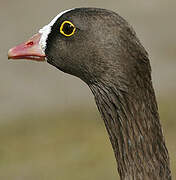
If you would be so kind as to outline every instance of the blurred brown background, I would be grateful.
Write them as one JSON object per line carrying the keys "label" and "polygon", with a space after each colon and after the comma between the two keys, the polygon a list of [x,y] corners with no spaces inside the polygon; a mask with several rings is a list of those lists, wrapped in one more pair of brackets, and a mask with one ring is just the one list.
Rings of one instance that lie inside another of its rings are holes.
{"label": "blurred brown background", "polygon": [[26,40],[35,33],[61,11],[75,7],[100,7],[113,10],[128,20],[133,26],[145,48],[149,51],[153,71],[152,75],[160,110],[160,114],[166,141],[170,154],[173,179],[176,179],[176,114],[175,110],[176,104],[176,34],[176,24],[175,20],[176,16],[176,1],[172,0],[157,0],[153,1],[139,0],[63,0],[32,0],[28,1],[22,0],[1,0],[0,13],[0,37],[1,41],[0,52],[0,81],[1,85],[0,90],[0,179],[5,180],[56,180],[60,179],[64,180],[71,179],[82,180],[99,179],[103,180],[112,179],[118,179],[118,175],[116,171],[116,162],[103,123],[95,106],[92,94],[86,85],[79,79],[63,73],[46,63],[40,63],[28,61],[11,61],[7,60],[7,53],[8,49],[17,44]]}

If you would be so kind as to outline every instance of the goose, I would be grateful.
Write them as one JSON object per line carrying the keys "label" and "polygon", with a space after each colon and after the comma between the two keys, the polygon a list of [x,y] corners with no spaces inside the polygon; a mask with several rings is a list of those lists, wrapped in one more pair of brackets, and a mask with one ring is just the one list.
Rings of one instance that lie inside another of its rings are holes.
{"label": "goose", "polygon": [[171,180],[171,175],[168,150],[167,149],[162,131],[155,94],[152,83],[151,74],[151,68],[148,54],[137,37],[135,32],[129,23],[115,12],[109,10],[97,8],[76,8],[61,12],[47,25],[40,29],[38,33],[31,38],[26,42],[11,48],[8,52],[8,59],[25,59],[39,61],[45,61],[62,71],[78,77],[86,83],[91,90],[94,96],[96,104],[103,120],[109,136],[117,163],[117,169],[121,180]]}

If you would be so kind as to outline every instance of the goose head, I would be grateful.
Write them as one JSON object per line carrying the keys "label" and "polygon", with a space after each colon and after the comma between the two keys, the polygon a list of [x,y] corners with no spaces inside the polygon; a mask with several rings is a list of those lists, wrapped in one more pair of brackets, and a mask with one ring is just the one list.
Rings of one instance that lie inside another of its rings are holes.
{"label": "goose head", "polygon": [[111,82],[117,81],[123,78],[131,83],[129,77],[138,72],[136,66],[141,66],[141,69],[148,71],[149,67],[147,60],[147,54],[137,38],[135,33],[130,25],[121,17],[116,13],[108,10],[95,8],[78,8],[74,9],[68,10],[58,14],[49,24],[40,29],[38,34],[34,36],[26,42],[9,50],[8,54],[9,58],[16,59],[28,59],[40,61],[46,60],[50,64],[56,67],[62,71],[71,74],[80,78],[88,84],[98,81],[104,81]]}

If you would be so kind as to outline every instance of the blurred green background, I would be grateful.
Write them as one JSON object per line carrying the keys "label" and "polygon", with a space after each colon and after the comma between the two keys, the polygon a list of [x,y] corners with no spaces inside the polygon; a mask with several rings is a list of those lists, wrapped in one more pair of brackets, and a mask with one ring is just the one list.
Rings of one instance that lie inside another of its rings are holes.
{"label": "blurred green background", "polygon": [[1,4],[0,9],[0,22],[1,26],[0,35],[1,42],[0,51],[0,81],[1,85],[0,90],[0,179],[5,180],[56,180],[60,179],[64,180],[71,179],[80,180],[99,179],[103,180],[112,179],[118,179],[118,174],[116,170],[116,163],[104,125],[96,108],[92,94],[86,85],[79,79],[63,73],[46,63],[40,63],[28,61],[7,61],[7,54],[8,49],[17,44],[26,40],[35,33],[61,11],[75,7],[100,7],[113,10],[128,20],[133,26],[143,44],[149,53],[153,71],[152,73],[154,85],[159,105],[160,114],[166,141],[170,154],[173,179],[176,179],[176,114],[175,110],[176,104],[176,60],[176,24],[175,20],[176,16],[176,1],[172,0],[157,0],[153,1],[139,0],[63,0],[32,0],[28,1],[24,0],[0,0]]}

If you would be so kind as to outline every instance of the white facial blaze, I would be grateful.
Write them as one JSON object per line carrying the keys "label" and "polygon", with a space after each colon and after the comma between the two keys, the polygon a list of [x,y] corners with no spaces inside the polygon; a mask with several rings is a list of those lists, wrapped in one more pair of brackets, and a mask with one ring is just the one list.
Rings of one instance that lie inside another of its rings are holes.
{"label": "white facial blaze", "polygon": [[59,17],[60,17],[67,12],[71,11],[72,10],[74,9],[68,9],[70,10],[66,10],[58,14],[49,24],[44,26],[43,28],[39,30],[39,32],[41,35],[40,41],[39,43],[43,52],[45,52],[46,47],[46,43],[49,33],[50,35],[51,29],[52,27]]}

